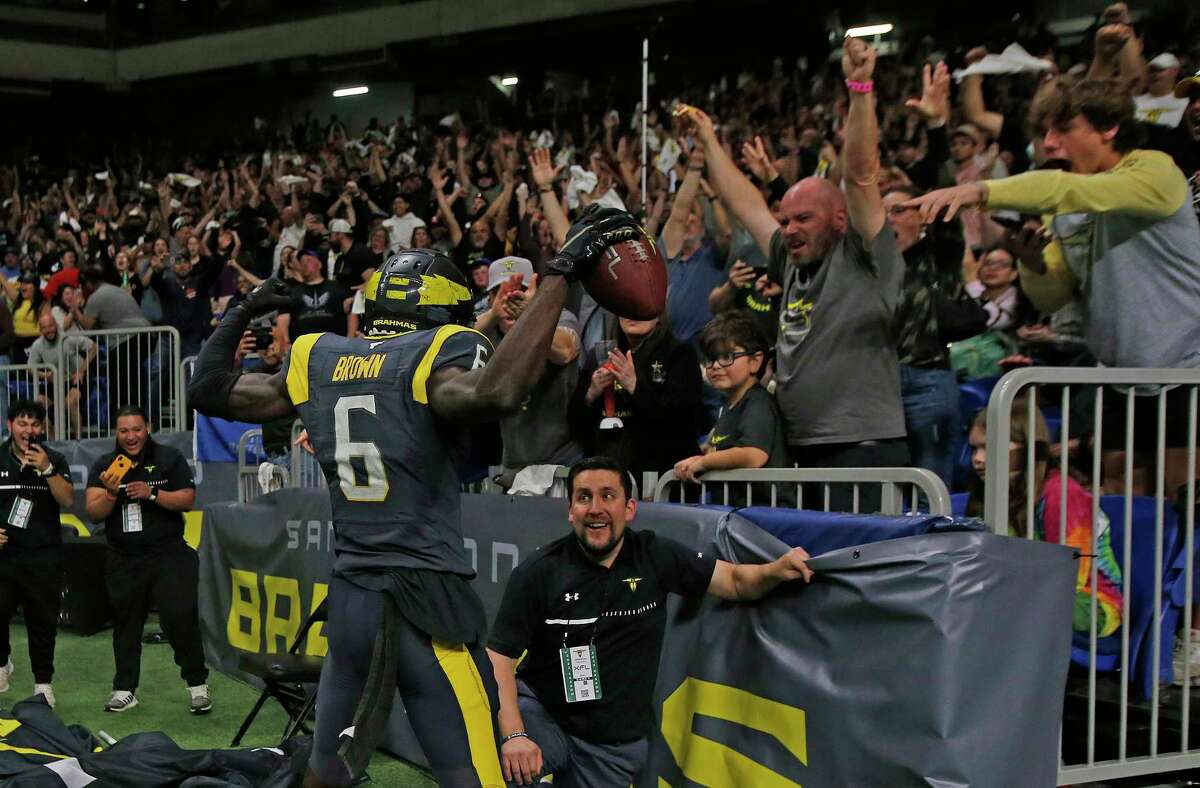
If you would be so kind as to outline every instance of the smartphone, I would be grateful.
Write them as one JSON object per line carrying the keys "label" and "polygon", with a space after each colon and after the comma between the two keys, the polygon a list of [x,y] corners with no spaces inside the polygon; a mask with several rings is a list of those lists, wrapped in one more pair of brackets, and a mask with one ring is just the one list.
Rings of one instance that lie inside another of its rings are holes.
{"label": "smartphone", "polygon": [[106,472],[113,481],[118,484],[122,481],[124,477],[134,466],[134,462],[128,457],[122,454],[118,454],[106,470]]}

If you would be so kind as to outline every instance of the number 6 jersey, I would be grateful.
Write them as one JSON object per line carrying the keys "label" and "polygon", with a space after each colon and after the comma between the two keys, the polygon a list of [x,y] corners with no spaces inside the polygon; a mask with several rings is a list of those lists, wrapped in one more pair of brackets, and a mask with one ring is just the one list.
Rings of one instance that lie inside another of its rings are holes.
{"label": "number 6 jersey", "polygon": [[465,428],[438,417],[430,407],[427,386],[432,373],[448,364],[471,370],[484,366],[493,349],[485,336],[460,325],[449,325],[380,339],[347,338],[329,333],[303,335],[293,344],[286,368],[286,383],[329,484],[335,535],[335,573],[354,574],[400,568],[429,569],[473,577],[461,534],[458,464],[465,449]]}

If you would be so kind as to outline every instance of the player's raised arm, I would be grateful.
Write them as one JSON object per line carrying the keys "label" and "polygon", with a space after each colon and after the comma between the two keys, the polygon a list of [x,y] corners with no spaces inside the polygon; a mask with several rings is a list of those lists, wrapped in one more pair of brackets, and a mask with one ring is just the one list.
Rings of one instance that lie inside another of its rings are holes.
{"label": "player's raised arm", "polygon": [[641,235],[641,228],[627,212],[592,205],[569,230],[566,242],[558,254],[547,263],[547,273],[535,296],[488,364],[483,368],[469,371],[449,366],[439,369],[429,379],[429,399],[431,407],[443,418],[456,421],[484,421],[496,419],[499,414],[518,408],[542,374],[561,312],[566,301],[569,283],[588,273],[608,246]]}
{"label": "player's raised arm", "polygon": [[220,324],[203,346],[197,360],[196,369],[188,385],[187,395],[190,405],[205,415],[258,423],[295,414],[295,409],[288,394],[284,374],[240,373],[235,366],[235,354],[244,332],[253,317],[286,307],[290,302],[286,287],[282,281],[272,278],[257,287],[240,303],[227,311]]}

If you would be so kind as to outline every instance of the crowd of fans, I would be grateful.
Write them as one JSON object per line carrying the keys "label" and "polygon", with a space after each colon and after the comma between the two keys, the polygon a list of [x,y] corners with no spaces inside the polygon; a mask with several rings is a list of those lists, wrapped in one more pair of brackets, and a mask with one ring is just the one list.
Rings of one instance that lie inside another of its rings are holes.
{"label": "crowd of fans", "polygon": [[[837,64],[739,77],[654,103],[647,109],[648,176],[642,193],[642,107],[618,107],[598,117],[558,118],[551,128],[479,126],[456,114],[437,123],[401,119],[352,130],[335,119],[275,131],[267,144],[208,157],[184,157],[157,170],[136,156],[54,170],[33,157],[0,169],[0,246],[6,297],[0,305],[0,346],[12,364],[69,356],[71,376],[95,349],[62,339],[86,329],[170,324],[180,332],[183,356],[195,354],[224,310],[269,275],[293,284],[293,304],[244,346],[249,364],[278,365],[296,336],[315,331],[358,333],[362,284],[388,256],[409,246],[441,249],[460,266],[478,294],[477,327],[499,342],[536,289],[537,274],[576,212],[593,203],[623,207],[643,218],[669,264],[668,312],[657,321],[617,320],[580,292],[560,325],[547,375],[521,413],[500,423],[503,440],[483,441],[479,464],[501,464],[506,486],[529,465],[567,464],[599,448],[623,458],[637,471],[675,470],[687,479],[716,468],[774,465],[920,465],[961,489],[967,467],[957,384],[1025,364],[1193,365],[1195,355],[1112,352],[1112,337],[1100,337],[1097,288],[1121,284],[1087,274],[1089,237],[1106,232],[1086,208],[966,206],[952,222],[933,222],[912,200],[940,187],[986,184],[1023,171],[1079,167],[1045,132],[1072,135],[1046,107],[1098,89],[1111,98],[1101,120],[1084,107],[1092,133],[1119,133],[1121,153],[1146,147],[1167,153],[1195,191],[1200,170],[1200,84],[1185,53],[1159,52],[1139,36],[1124,5],[1115,5],[1098,20],[1089,58],[1056,49],[965,53],[956,76],[921,44],[851,77]],[[761,385],[770,429],[753,431],[753,453],[729,455],[713,428]],[[1066,289],[1026,281],[1053,256],[1074,275]],[[857,190],[869,182],[887,217],[884,249]],[[831,237],[808,225],[811,207],[835,207]],[[1168,304],[1193,297],[1194,285],[1180,282]],[[1199,265],[1195,243],[1180,252],[1193,270]],[[858,95],[874,101],[857,115]]]}

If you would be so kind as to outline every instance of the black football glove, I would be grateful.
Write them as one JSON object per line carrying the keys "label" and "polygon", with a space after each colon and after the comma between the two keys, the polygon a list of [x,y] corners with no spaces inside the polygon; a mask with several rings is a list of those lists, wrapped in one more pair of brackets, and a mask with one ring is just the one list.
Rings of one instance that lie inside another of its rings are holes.
{"label": "black football glove", "polygon": [[640,237],[644,232],[632,215],[625,211],[593,204],[586,209],[569,229],[564,245],[554,257],[547,262],[546,274],[563,276],[569,281],[577,281],[595,267],[603,253],[608,247],[620,242]]}
{"label": "black football glove", "polygon": [[254,288],[238,306],[246,311],[252,318],[278,310],[284,310],[291,305],[290,290],[284,282],[277,278],[271,277]]}

